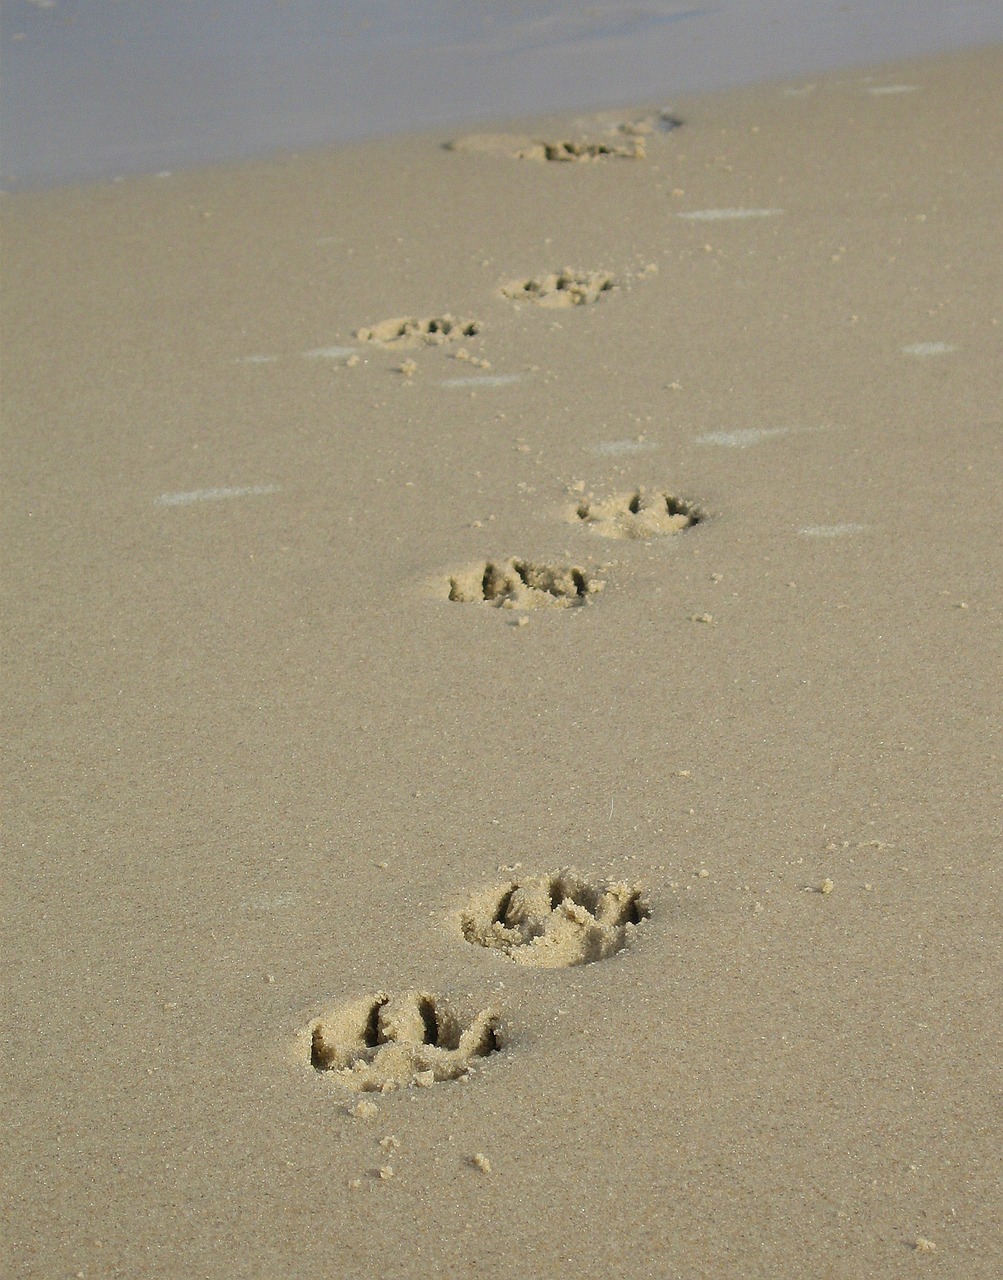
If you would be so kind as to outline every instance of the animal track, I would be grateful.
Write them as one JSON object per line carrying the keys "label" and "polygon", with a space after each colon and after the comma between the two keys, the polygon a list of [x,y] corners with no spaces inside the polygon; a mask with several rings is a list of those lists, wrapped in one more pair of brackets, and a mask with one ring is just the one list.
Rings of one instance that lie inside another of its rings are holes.
{"label": "animal track", "polygon": [[308,1041],[309,1064],[317,1071],[332,1072],[351,1089],[361,1092],[387,1092],[416,1085],[423,1086],[468,1076],[476,1069],[473,1063],[498,1051],[502,1044],[498,1029],[498,1014],[492,1010],[481,1011],[467,1025],[447,1003],[425,992],[408,992],[394,997],[382,992],[312,1022],[304,1038]]}
{"label": "animal track", "polygon": [[587,881],[572,869],[565,868],[553,874],[521,879],[477,897],[459,921],[466,941],[500,951],[519,963],[542,967],[565,967],[594,962],[616,954],[627,945],[636,926],[651,914],[640,886],[623,883],[601,884]]}
{"label": "animal track", "polygon": [[600,501],[589,499],[580,502],[573,510],[571,519],[587,523],[596,533],[606,537],[630,539],[644,539],[675,534],[698,524],[706,517],[695,503],[660,491],[641,489]]}
{"label": "animal track", "polygon": [[498,607],[513,609],[531,609],[546,606],[573,607],[585,604],[591,595],[603,589],[605,582],[590,577],[585,569],[572,565],[549,565],[512,558],[504,561],[487,561],[450,576],[449,581],[448,600],[458,602],[482,602]]}
{"label": "animal track", "polygon": [[512,159],[562,163],[602,161],[608,159],[643,160],[646,156],[645,136],[658,132],[668,132],[680,127],[682,121],[669,112],[661,112],[630,121],[623,121],[606,130],[609,140],[584,137],[573,139],[548,140],[516,135],[498,134],[468,134],[445,144],[447,150],[481,153],[500,153]]}
{"label": "animal track", "polygon": [[476,320],[460,320],[448,314],[440,317],[421,319],[411,317],[386,320],[373,326],[357,330],[355,335],[360,341],[374,342],[389,346],[415,346],[423,344],[438,345],[458,339],[477,335],[481,329],[481,323]]}
{"label": "animal track", "polygon": [[644,159],[646,153],[644,137],[630,133],[628,141],[602,141],[570,140],[548,141],[515,135],[493,134],[470,134],[446,144],[446,150],[482,153],[501,153],[513,159],[538,161],[585,162],[611,158]]}
{"label": "animal track", "polygon": [[631,121],[624,121],[616,126],[616,132],[630,136],[639,135],[648,135],[656,132],[669,133],[683,126],[684,122],[680,117],[667,109],[659,112],[650,114]]}
{"label": "animal track", "polygon": [[603,294],[611,291],[618,286],[610,274],[603,272],[577,272],[569,267],[562,271],[522,280],[511,281],[502,285],[500,291],[503,296],[515,301],[529,301],[544,307],[568,307],[597,302]]}
{"label": "animal track", "polygon": [[610,142],[558,141],[554,142],[536,141],[513,152],[514,158],[561,162],[592,161],[605,158],[644,159],[647,154],[643,136],[633,135],[628,142]]}

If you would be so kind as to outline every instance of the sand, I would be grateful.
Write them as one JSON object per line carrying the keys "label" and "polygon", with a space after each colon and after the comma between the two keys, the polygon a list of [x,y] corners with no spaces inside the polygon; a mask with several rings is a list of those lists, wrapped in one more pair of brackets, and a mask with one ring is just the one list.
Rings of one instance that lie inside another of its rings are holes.
{"label": "sand", "polygon": [[992,50],[578,118],[509,122],[471,142],[442,133],[231,167],[4,198],[4,728],[5,1274],[18,1277],[539,1276],[609,1277],[998,1276],[1000,1240],[999,569],[1001,51]]}

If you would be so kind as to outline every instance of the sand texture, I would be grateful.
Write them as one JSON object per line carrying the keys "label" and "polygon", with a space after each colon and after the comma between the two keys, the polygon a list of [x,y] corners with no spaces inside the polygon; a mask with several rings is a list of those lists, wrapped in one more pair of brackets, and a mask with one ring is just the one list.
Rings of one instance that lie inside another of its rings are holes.
{"label": "sand texture", "polygon": [[3,774],[4,1202],[0,1272],[11,1277],[763,1277],[995,1279],[1001,1240],[999,785],[1002,52],[992,50],[585,117],[506,122],[493,134],[408,138],[245,165],[3,198]]}

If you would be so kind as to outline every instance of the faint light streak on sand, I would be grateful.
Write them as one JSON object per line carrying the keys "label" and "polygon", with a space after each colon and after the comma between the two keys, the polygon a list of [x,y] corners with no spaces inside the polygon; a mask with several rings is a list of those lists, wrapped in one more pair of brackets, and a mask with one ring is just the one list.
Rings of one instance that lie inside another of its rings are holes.
{"label": "faint light streak on sand", "polygon": [[809,537],[836,538],[852,535],[865,530],[867,526],[862,523],[846,523],[830,525],[815,525],[803,527],[798,530],[798,534]]}
{"label": "faint light streak on sand", "polygon": [[735,430],[730,432],[722,431],[706,433],[696,438],[695,443],[699,445],[706,445],[737,448],[745,448],[760,441],[789,434],[791,429],[784,427],[758,429],[752,428]]}
{"label": "faint light streak on sand", "polygon": [[304,358],[315,359],[338,359],[350,356],[356,353],[357,347],[332,346],[312,349],[302,353]]}
{"label": "faint light streak on sand", "polygon": [[193,491],[161,494],[155,501],[156,506],[177,506],[206,501],[215,501],[250,496],[271,494],[278,491],[279,486],[273,484],[240,487],[204,489]]}
{"label": "faint light streak on sand", "polygon": [[903,353],[923,357],[935,355],[947,354],[956,350],[954,345],[943,342],[921,342],[902,347]]}
{"label": "faint light streak on sand", "polygon": [[713,208],[708,209],[676,213],[678,218],[691,221],[714,221],[741,220],[765,218],[780,215],[785,211],[778,208]]}
{"label": "faint light streak on sand", "polygon": [[449,388],[455,388],[485,386],[498,386],[509,385],[521,380],[522,374],[507,374],[503,375],[482,375],[451,378],[443,380],[440,385]]}

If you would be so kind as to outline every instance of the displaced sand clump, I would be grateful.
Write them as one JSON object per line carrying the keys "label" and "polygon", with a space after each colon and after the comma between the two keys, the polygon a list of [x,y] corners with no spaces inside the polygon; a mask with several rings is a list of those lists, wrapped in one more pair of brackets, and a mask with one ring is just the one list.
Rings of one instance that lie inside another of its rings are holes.
{"label": "displaced sand clump", "polygon": [[469,942],[500,951],[518,963],[548,968],[565,967],[594,962],[615,955],[630,943],[637,925],[651,914],[641,887],[623,882],[603,883],[589,881],[570,868],[552,874],[525,878],[478,896],[461,916],[460,925],[464,938]]}

